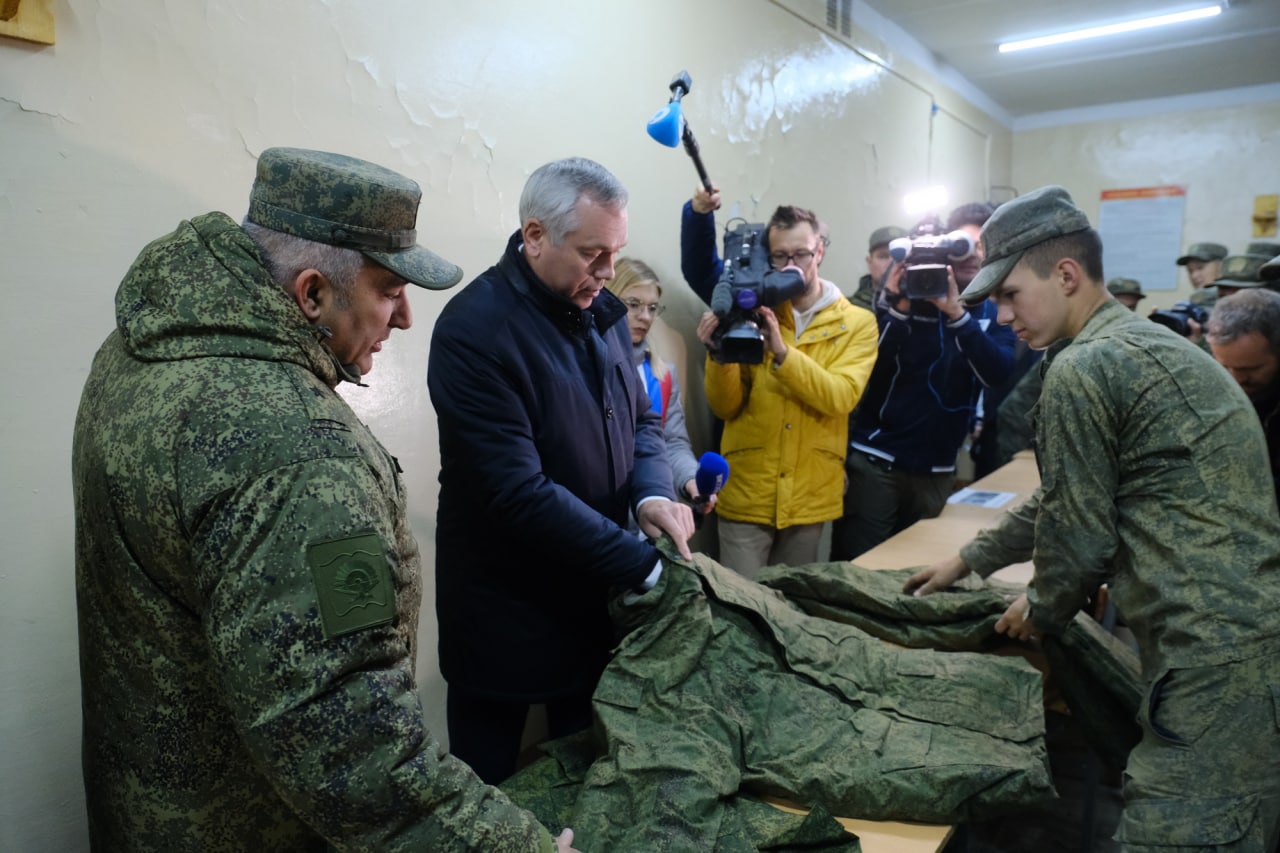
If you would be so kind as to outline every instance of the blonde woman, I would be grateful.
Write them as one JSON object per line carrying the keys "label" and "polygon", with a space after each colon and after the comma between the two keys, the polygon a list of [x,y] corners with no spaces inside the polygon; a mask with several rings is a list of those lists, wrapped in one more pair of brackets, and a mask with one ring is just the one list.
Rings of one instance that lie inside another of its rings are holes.
{"label": "blonde woman", "polygon": [[615,264],[615,277],[605,286],[627,306],[627,317],[637,369],[647,389],[653,409],[661,416],[675,487],[682,497],[691,501],[698,496],[695,477],[698,466],[687,432],[678,381],[672,367],[664,361],[647,338],[653,321],[665,310],[661,302],[662,288],[656,273],[646,264],[633,258],[621,258]]}

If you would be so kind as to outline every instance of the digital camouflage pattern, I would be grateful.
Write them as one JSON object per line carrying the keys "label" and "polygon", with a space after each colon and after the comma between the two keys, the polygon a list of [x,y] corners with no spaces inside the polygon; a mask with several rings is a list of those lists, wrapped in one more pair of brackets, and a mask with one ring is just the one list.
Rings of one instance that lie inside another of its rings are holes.
{"label": "digital camouflage pattern", "polygon": [[1126,850],[1171,849],[1167,845],[1242,851],[1271,849],[1280,833],[1280,671],[1280,526],[1261,427],[1246,397],[1234,380],[1195,345],[1113,302],[1106,302],[1046,368],[1036,427],[1041,486],[1030,499],[960,552],[967,565],[981,573],[1034,556],[1035,573],[1029,593],[1032,620],[1041,635],[1059,633],[1101,583],[1108,583],[1118,612],[1137,638],[1143,675],[1142,740],[1130,753],[1120,833]]}
{"label": "digital camouflage pattern", "polygon": [[460,282],[463,270],[417,243],[416,216],[421,196],[417,182],[379,165],[336,153],[277,147],[264,150],[257,161],[257,174],[250,199],[247,221],[305,239],[355,249],[413,283],[429,289],[444,290]]}
{"label": "digital camouflage pattern", "polygon": [[[724,801],[724,814],[717,836],[705,850],[709,853],[753,853],[757,851],[847,853],[857,853],[861,849],[857,836],[848,831],[822,806],[816,806],[806,814],[787,812],[749,796],[736,796]],[[598,756],[592,732],[588,731],[540,745],[544,756],[505,780],[499,787],[516,802],[531,811],[548,826],[569,825],[588,770]],[[678,840],[678,829],[671,834]],[[686,849],[673,846],[664,849]]]}
{"label": "digital camouflage pattern", "polygon": [[1090,229],[1088,217],[1075,206],[1068,192],[1062,186],[1050,185],[1035,190],[997,208],[982,228],[983,263],[979,271],[960,296],[971,306],[988,298],[1019,262],[1026,250],[1049,239]]}
{"label": "digital camouflage pattern", "polygon": [[1136,636],[1147,679],[1168,668],[1210,665],[1280,650],[1280,563],[1280,528],[1264,437],[1252,406],[1236,382],[1197,346],[1110,301],[1096,311],[1073,342],[1056,355],[1047,369],[1036,419],[1038,461],[1041,473],[1034,537],[1033,620],[1042,631],[1060,631],[1100,583],[1109,582],[1117,609]]}
{"label": "digital camouflage pattern", "polygon": [[1244,254],[1227,256],[1222,262],[1222,266],[1219,276],[1212,284],[1215,288],[1220,285],[1240,289],[1263,287],[1262,268],[1271,258],[1267,255]]}
{"label": "digital camouflage pattern", "polygon": [[1052,795],[1046,760],[1040,674],[1023,660],[1008,657],[895,648],[851,626],[806,615],[778,594],[698,554],[691,563],[669,556],[657,586],[642,596],[624,596],[613,608],[614,619],[627,632],[600,681],[593,699],[600,756],[587,773],[570,822],[583,851],[715,850],[727,819],[726,805],[736,796],[777,796],[849,817],[949,822],[989,816],[1041,801]]}
{"label": "digital camouflage pattern", "polygon": [[1197,260],[1207,262],[1217,260],[1221,260],[1227,256],[1229,249],[1224,245],[1211,242],[1199,242],[1191,245],[1185,254],[1177,259],[1176,264],[1186,266],[1190,260]]}
{"label": "digital camouflage pattern", "polygon": [[1140,282],[1133,278],[1121,277],[1117,277],[1109,280],[1106,285],[1109,292],[1114,295],[1133,295],[1141,299],[1145,298]]}
{"label": "digital camouflage pattern", "polygon": [[[921,597],[902,593],[905,582],[920,568],[868,571],[846,561],[793,567],[780,566],[764,570],[756,580],[779,591],[806,613],[853,626],[883,640],[905,647],[953,651],[990,651],[1026,648],[995,631],[995,623],[1023,588],[1019,585],[968,577],[942,593]],[[1135,722],[1143,691],[1137,657],[1130,648],[1105,630],[1087,613],[1080,612],[1060,636],[1044,638],[1043,649],[1054,689],[1063,695],[1073,717],[1098,754],[1116,768],[1123,768],[1129,752],[1140,736]]]}
{"label": "digital camouflage pattern", "polygon": [[144,249],[116,293],[117,327],[99,351],[84,390],[76,425],[73,454],[84,771],[93,848],[112,851],[377,850],[550,851],[552,838],[533,816],[481,782],[425,730],[413,670],[420,598],[419,551],[409,528],[397,464],[335,392],[339,368],[294,303],[269,278],[252,240],[226,216],[214,212],[185,223]]}

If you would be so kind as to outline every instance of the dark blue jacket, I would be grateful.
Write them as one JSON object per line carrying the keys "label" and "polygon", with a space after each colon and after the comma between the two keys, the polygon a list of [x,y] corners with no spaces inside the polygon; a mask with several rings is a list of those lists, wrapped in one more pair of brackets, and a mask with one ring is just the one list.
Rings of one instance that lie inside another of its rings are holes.
{"label": "dark blue jacket", "polygon": [[880,303],[876,310],[880,331],[879,355],[866,391],[851,421],[850,452],[868,453],[892,462],[897,469],[920,473],[954,471],[957,454],[970,428],[981,387],[1000,384],[1013,371],[1016,337],[1010,328],[996,324],[997,307],[986,300],[968,311],[958,322],[945,322],[935,307],[913,301],[911,314],[901,313]]}
{"label": "dark blue jacket", "polygon": [[450,684],[495,697],[535,702],[593,688],[614,640],[606,606],[609,587],[639,585],[657,564],[658,551],[626,530],[629,510],[644,496],[674,497],[662,428],[635,370],[624,305],[605,290],[585,312],[550,291],[528,267],[515,232],[502,259],[451,299],[440,315],[432,335],[428,382],[439,425],[441,468],[437,522],[436,591],[441,671]]}
{"label": "dark blue jacket", "polygon": [[723,271],[723,262],[718,255],[714,213],[699,214],[693,211],[690,201],[685,201],[682,212],[681,235],[681,267],[683,276],[692,289],[705,303],[710,304],[712,292]]}

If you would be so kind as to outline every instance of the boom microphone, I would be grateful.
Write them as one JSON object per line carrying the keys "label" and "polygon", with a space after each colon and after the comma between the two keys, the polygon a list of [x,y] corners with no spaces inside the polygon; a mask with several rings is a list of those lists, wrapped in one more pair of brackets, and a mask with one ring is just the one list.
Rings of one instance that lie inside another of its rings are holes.
{"label": "boom microphone", "polygon": [[708,192],[713,192],[713,187],[702,161],[698,144],[684,117],[681,102],[683,96],[688,93],[691,87],[691,79],[686,71],[680,71],[668,86],[672,93],[668,104],[661,108],[647,123],[647,132],[654,140],[668,147],[675,147],[682,142],[686,152],[692,160],[701,181]]}

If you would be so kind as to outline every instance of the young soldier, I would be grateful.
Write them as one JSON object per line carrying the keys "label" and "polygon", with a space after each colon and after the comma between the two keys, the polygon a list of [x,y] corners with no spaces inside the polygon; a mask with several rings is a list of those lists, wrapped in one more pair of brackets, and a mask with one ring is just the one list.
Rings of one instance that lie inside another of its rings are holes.
{"label": "young soldier", "polygon": [[1195,345],[1117,304],[1103,286],[1100,238],[1064,189],[1051,185],[1002,206],[983,229],[984,265],[962,297],[975,302],[995,294],[1000,320],[1034,348],[1073,338],[1048,364],[1035,423],[1042,486],[1032,498],[952,558],[919,571],[906,586],[919,595],[945,588],[972,569],[984,575],[1011,561],[1033,559],[1036,571],[1029,592],[1003,616],[996,628],[1020,639],[1062,631],[1098,584],[1109,583],[1118,610],[1137,637],[1148,694],[1140,712],[1144,738],[1128,757],[1120,838],[1127,850],[1167,849],[1272,850],[1280,834],[1280,533],[1264,438],[1252,406],[1238,385]]}

